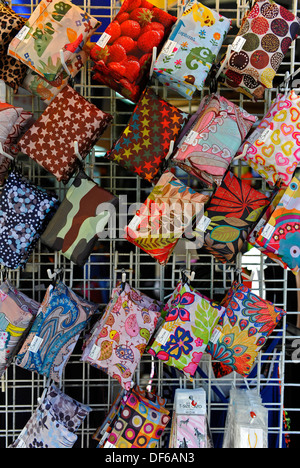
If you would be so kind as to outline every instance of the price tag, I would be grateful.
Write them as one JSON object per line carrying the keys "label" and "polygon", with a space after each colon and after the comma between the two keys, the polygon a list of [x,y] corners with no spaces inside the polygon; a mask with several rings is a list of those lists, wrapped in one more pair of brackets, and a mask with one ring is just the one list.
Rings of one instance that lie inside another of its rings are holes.
{"label": "price tag", "polygon": [[205,216],[203,216],[197,225],[197,227],[196,228],[202,232],[205,232],[209,226],[211,222],[211,219]]}
{"label": "price tag", "polygon": [[39,337],[40,336],[35,336],[32,341],[29,348],[29,351],[35,354],[39,349],[43,341],[43,338]]}
{"label": "price tag", "polygon": [[166,344],[169,338],[171,333],[163,328],[162,329],[156,338],[156,340],[159,344],[164,345]]}
{"label": "price tag", "polygon": [[246,39],[241,36],[237,36],[232,45],[232,49],[230,49],[234,52],[238,52],[237,53],[241,52],[242,49],[246,42]]}
{"label": "price tag", "polygon": [[102,48],[104,48],[107,44],[111,38],[111,35],[108,34],[104,32],[101,36],[99,40],[97,41],[96,45],[97,45]]}
{"label": "price tag", "polygon": [[185,140],[185,143],[188,144],[192,145],[198,135],[199,135],[198,132],[194,132],[196,131],[191,130],[187,136]]}
{"label": "price tag", "polygon": [[177,42],[169,40],[168,40],[165,45],[162,51],[163,54],[168,56],[172,54],[175,48],[179,49],[178,48],[178,46]]}
{"label": "price tag", "polygon": [[24,40],[27,34],[30,30],[31,29],[27,26],[23,26],[23,27],[18,33],[15,37],[21,41],[25,41]]}
{"label": "price tag", "polygon": [[262,237],[263,237],[269,240],[273,234],[275,230],[275,227],[269,224],[267,224],[262,232]]}
{"label": "price tag", "polygon": [[100,355],[100,347],[98,345],[94,344],[92,348],[88,357],[93,360],[97,360]]}

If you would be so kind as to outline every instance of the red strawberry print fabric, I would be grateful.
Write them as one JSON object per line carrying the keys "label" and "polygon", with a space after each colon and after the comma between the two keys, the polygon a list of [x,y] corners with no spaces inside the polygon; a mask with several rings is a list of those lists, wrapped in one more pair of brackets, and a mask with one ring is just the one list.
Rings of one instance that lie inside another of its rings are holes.
{"label": "red strawberry print fabric", "polygon": [[82,158],[86,157],[110,123],[113,117],[110,114],[104,113],[74,90],[71,86],[66,86],[56,97],[46,109],[39,119],[36,121],[19,141],[20,151],[26,154],[37,162],[45,169],[50,172],[60,181],[67,183],[75,171],[78,167],[78,159],[75,153],[74,142],[77,141],[79,152]]}
{"label": "red strawberry print fabric", "polygon": [[108,86],[133,102],[137,102],[148,81],[152,59],[153,47],[157,48],[159,53],[169,35],[172,27],[177,20],[177,18],[162,10],[145,0],[125,0],[119,12],[91,51],[91,57],[95,64],[93,69],[94,73],[93,79]]}

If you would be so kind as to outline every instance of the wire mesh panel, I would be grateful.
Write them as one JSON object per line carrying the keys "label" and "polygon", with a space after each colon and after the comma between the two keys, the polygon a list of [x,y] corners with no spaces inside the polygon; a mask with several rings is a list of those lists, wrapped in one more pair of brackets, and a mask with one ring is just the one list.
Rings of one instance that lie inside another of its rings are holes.
{"label": "wire mesh panel", "polygon": [[[186,240],[180,241],[167,266],[161,267],[148,255],[124,240],[123,229],[134,213],[134,209],[147,198],[152,186],[119,166],[102,158],[125,128],[134,109],[134,104],[92,79],[92,61],[88,63],[75,78],[75,89],[100,109],[113,115],[114,121],[86,159],[85,168],[87,174],[103,187],[119,197],[119,206],[114,227],[101,236],[93,253],[83,268],[71,263],[63,256],[48,249],[40,241],[23,271],[9,271],[9,278],[14,285],[40,303],[50,282],[48,270],[63,267],[64,280],[75,292],[100,305],[101,312],[109,300],[112,289],[125,268],[129,284],[154,298],[165,301],[173,291],[180,277],[182,269],[193,270],[195,274],[194,287],[207,296],[221,301],[235,279],[235,267],[242,265],[253,272],[252,290],[287,311],[287,315],[268,341],[268,346],[256,361],[256,371],[246,382],[235,373],[218,379],[214,376],[210,355],[204,355],[193,383],[175,370],[145,354],[135,374],[135,382],[144,388],[150,384],[152,389],[168,399],[167,409],[172,410],[175,389],[203,386],[207,392],[207,403],[209,423],[215,446],[221,446],[229,400],[229,392],[232,384],[248,386],[259,390],[269,411],[269,444],[274,447],[296,446],[300,432],[298,393],[300,384],[298,373],[300,331],[299,310],[300,279],[269,260],[254,248],[238,258],[239,265],[225,266],[217,262],[214,257],[187,246]],[[117,381],[80,360],[83,342],[82,335],[66,367],[61,384],[64,393],[90,406],[92,410],[79,431],[79,437],[75,446],[85,448],[96,447],[97,443],[91,436],[102,423],[120,388]],[[8,447],[19,434],[34,410],[46,384],[46,378],[12,364],[2,378],[2,391],[0,395],[0,433],[1,447]],[[266,92],[265,99],[255,103],[243,95],[219,84],[219,91],[223,96],[260,118],[267,112],[287,71],[292,73],[300,66],[299,43],[297,39],[286,56],[274,83],[275,88]],[[245,2],[225,0],[203,0],[204,4],[232,20],[232,28],[223,45],[220,58],[226,53],[227,45],[233,42],[246,9]],[[18,163],[24,175],[41,187],[54,189],[62,201],[68,186],[58,182],[40,166],[24,155],[19,155]],[[97,41],[119,10],[120,4],[115,0],[88,0],[84,2],[73,1],[103,23],[92,41]],[[21,88],[17,94],[6,88],[6,101],[32,111],[37,118],[47,106],[39,99]],[[194,113],[198,108],[201,96],[189,102],[153,80],[153,89],[162,97],[183,111]],[[29,17],[39,2],[12,2],[12,8],[23,16]],[[156,4],[176,16],[182,10],[181,0],[173,1],[161,0]],[[236,174],[246,179],[250,170],[244,162],[239,161],[232,166]],[[269,194],[268,186],[262,178],[252,173],[252,182],[258,190]],[[199,188],[197,180],[177,169],[177,176],[192,188]],[[280,4],[297,14],[300,7],[298,0],[280,0]],[[160,443],[162,447],[166,447],[169,428]],[[202,95],[209,93],[206,87]]]}

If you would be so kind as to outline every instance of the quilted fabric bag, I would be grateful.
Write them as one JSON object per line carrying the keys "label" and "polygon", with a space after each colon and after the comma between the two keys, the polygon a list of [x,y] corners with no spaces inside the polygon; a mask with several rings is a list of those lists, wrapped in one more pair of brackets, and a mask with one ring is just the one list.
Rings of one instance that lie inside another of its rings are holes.
{"label": "quilted fabric bag", "polygon": [[68,0],[42,0],[38,5],[20,32],[10,43],[8,49],[8,54],[24,63],[28,67],[43,77],[50,81],[54,80],[63,72],[63,65],[60,54],[61,49],[63,54],[63,60],[67,67],[72,63],[75,55],[79,53],[100,24],[97,20],[77,6],[73,4]]}
{"label": "quilted fabric bag", "polygon": [[204,250],[215,256],[216,259],[223,263],[233,263],[237,255],[242,249],[252,229],[258,221],[270,204],[270,200],[264,195],[239,178],[229,171],[224,178],[223,182],[217,189],[206,206],[204,215],[207,219],[206,229],[204,231],[204,242],[203,246]]}
{"label": "quilted fabric bag", "polygon": [[207,348],[207,352],[211,355],[213,359],[220,362],[228,370],[235,371],[242,376],[247,377],[251,371],[256,358],[259,352],[266,343],[268,338],[284,316],[287,313],[270,302],[263,299],[256,295],[249,289],[242,284],[235,282],[221,305],[226,308],[226,314],[222,317],[217,325]]}
{"label": "quilted fabric bag", "polygon": [[173,252],[176,245],[185,232],[192,224],[195,218],[202,216],[204,208],[204,204],[209,200],[209,196],[197,192],[183,184],[179,179],[167,170],[161,177],[145,202],[137,212],[125,230],[126,239],[146,252],[162,265],[166,265]]}
{"label": "quilted fabric bag", "polygon": [[11,285],[7,280],[0,285],[0,376],[3,374],[12,361],[13,357],[20,348],[28,330],[32,324],[38,311],[40,304],[31,299]]}
{"label": "quilted fabric bag", "polygon": [[75,171],[78,167],[78,159],[75,152],[74,141],[78,141],[78,147],[80,155],[84,159],[88,154],[111,122],[112,116],[99,110],[96,106],[88,101],[68,85],[60,92],[39,118],[22,137],[19,142],[20,150],[36,161],[46,170],[51,173],[60,181],[67,183]]}
{"label": "quilted fabric bag", "polygon": [[15,269],[25,265],[35,245],[58,206],[58,202],[57,198],[49,193],[33,184],[20,174],[16,169],[10,173],[0,197],[0,263],[9,268]]}
{"label": "quilted fabric bag", "polygon": [[176,91],[185,98],[191,100],[196,90],[201,91],[212,66],[216,61],[223,42],[231,26],[231,20],[220,15],[215,11],[195,0],[191,0],[186,4],[182,15],[175,25],[174,25],[169,38],[154,65],[154,76],[159,82]]}
{"label": "quilted fabric bag", "polygon": [[148,297],[144,294],[132,288],[126,283],[123,291],[121,286],[114,289],[109,303],[103,316],[95,326],[85,345],[81,360],[88,362],[95,367],[99,368],[118,381],[124,389],[129,390],[133,384],[133,376],[136,368],[156,327],[160,315],[160,311],[162,307],[160,303]]}
{"label": "quilted fabric bag", "polygon": [[107,158],[151,183],[156,178],[163,164],[165,158],[169,152],[171,142],[176,141],[185,123],[188,121],[189,115],[173,106],[157,96],[151,88],[147,88],[144,92],[135,108],[126,128],[112,148],[106,155]]}
{"label": "quilted fabric bag", "polygon": [[45,396],[41,401],[17,439],[8,448],[72,448],[77,440],[78,437],[76,433],[92,409],[88,406],[81,403],[62,392],[62,391],[53,384],[46,390]]}
{"label": "quilted fabric bag", "polygon": [[138,101],[148,82],[154,47],[159,52],[167,39],[171,29],[177,18],[164,11],[147,1],[144,7],[142,0],[126,0],[115,18],[102,35],[100,39],[91,51],[91,57],[95,63],[93,79],[109,87],[134,102]]}
{"label": "quilted fabric bag", "polygon": [[92,316],[98,310],[98,305],[89,302],[75,294],[71,289],[59,281],[54,288],[50,286],[47,291],[33,325],[21,349],[16,357],[16,364],[21,367],[52,379],[56,382],[60,382],[66,365],[83,330]]}
{"label": "quilted fabric bag", "polygon": [[155,340],[148,352],[168,365],[183,371],[188,378],[193,377],[197,369],[199,363],[207,346],[214,329],[223,313],[225,313],[225,309],[212,303],[193,288],[180,282],[176,288],[164,309],[166,316],[163,325],[155,336]]}
{"label": "quilted fabric bag", "polygon": [[22,82],[26,74],[27,68],[23,63],[8,55],[7,51],[9,44],[22,28],[26,21],[27,20],[19,15],[5,2],[0,4],[0,18],[1,22],[0,39],[0,77],[7,85],[13,89],[14,93],[17,93],[18,89]]}
{"label": "quilted fabric bag", "polygon": [[297,275],[300,269],[300,181],[295,176],[286,190],[279,203],[264,227],[257,236],[256,241],[259,246],[263,248],[266,255],[270,254],[270,258],[274,257],[280,261],[283,267],[291,269]]}
{"label": "quilted fabric bag", "polygon": [[179,147],[175,153],[172,160],[174,164],[193,176],[197,177],[206,184],[211,186],[215,183],[219,186],[232,160],[257,119],[241,108],[218,94],[213,94],[203,98],[197,111],[181,133]]}
{"label": "quilted fabric bag", "polygon": [[80,266],[84,265],[95,246],[98,239],[98,235],[103,232],[110,219],[114,207],[118,204],[118,200],[114,195],[103,189],[87,176],[84,172],[80,171],[73,182],[60,206],[47,227],[41,238],[42,242],[50,248],[60,252],[71,261]]}

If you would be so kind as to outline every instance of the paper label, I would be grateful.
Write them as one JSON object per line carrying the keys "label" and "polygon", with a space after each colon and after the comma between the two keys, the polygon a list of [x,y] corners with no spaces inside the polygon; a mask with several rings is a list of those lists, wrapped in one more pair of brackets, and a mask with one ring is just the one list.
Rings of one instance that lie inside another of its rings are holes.
{"label": "paper label", "polygon": [[275,227],[269,224],[267,224],[263,230],[262,233],[262,237],[263,237],[269,240],[273,234],[275,230]]}
{"label": "paper label", "polygon": [[211,219],[205,216],[203,216],[197,225],[197,229],[203,232],[205,232],[209,226],[211,222]]}
{"label": "paper label", "polygon": [[141,222],[141,219],[137,216],[135,216],[131,221],[128,226],[131,230],[135,231]]}
{"label": "paper label", "polygon": [[234,52],[238,52],[237,53],[241,52],[242,49],[246,42],[246,39],[241,36],[237,36],[232,45],[232,49],[230,49]]}
{"label": "paper label", "polygon": [[102,48],[104,48],[107,44],[111,38],[111,35],[108,34],[104,32],[101,36],[99,40],[97,41],[96,45]]}
{"label": "paper label", "polygon": [[174,407],[177,414],[185,414],[206,415],[206,392],[202,387],[197,389],[177,389],[175,395]]}
{"label": "paper label", "polygon": [[241,443],[241,447],[239,448],[264,448],[264,433],[263,429],[259,428],[255,428],[243,427],[243,425],[240,429]]}
{"label": "paper label", "polygon": [[29,348],[29,351],[33,353],[36,353],[39,349],[43,341],[43,338],[39,337],[40,336],[35,336],[32,341]]}
{"label": "paper label", "polygon": [[113,443],[107,442],[106,443],[103,448],[108,448],[106,449],[112,448],[116,448],[115,445],[111,444]]}
{"label": "paper label", "polygon": [[164,345],[166,344],[169,338],[171,333],[167,330],[163,328],[159,333],[157,337],[156,336],[156,340],[159,344]]}
{"label": "paper label", "polygon": [[97,360],[100,355],[100,347],[98,345],[94,344],[92,348],[88,357],[93,360]]}
{"label": "paper label", "polygon": [[222,333],[221,331],[216,328],[213,332],[211,336],[210,341],[211,342],[214,344],[216,344],[220,337]]}
{"label": "paper label", "polygon": [[270,138],[271,138],[271,136],[273,132],[274,131],[270,128],[266,128],[258,139],[258,141],[264,143]]}
{"label": "paper label", "polygon": [[191,130],[187,136],[185,140],[185,143],[188,144],[192,145],[198,135],[199,135],[198,132],[194,132],[196,131]]}
{"label": "paper label", "polygon": [[21,41],[25,41],[24,40],[27,34],[30,30],[31,29],[27,26],[23,26],[23,27],[18,33],[15,37]]}
{"label": "paper label", "polygon": [[173,53],[175,48],[179,49],[178,48],[178,45],[176,41],[168,40],[165,45],[162,51],[163,54],[168,56],[172,54]]}
{"label": "paper label", "polygon": [[19,439],[17,444],[16,447],[17,448],[26,448],[26,446],[25,442],[21,439]]}

